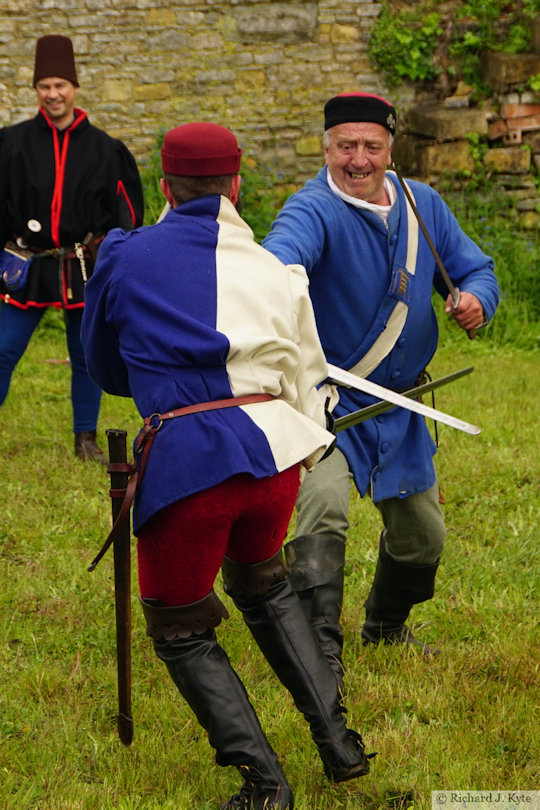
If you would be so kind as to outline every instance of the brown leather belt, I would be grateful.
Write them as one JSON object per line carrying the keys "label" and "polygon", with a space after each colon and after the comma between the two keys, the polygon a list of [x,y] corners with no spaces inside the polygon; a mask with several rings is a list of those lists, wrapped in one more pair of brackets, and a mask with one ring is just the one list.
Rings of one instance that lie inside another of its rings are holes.
{"label": "brown leather belt", "polygon": [[129,515],[136,491],[142,480],[150,450],[157,432],[161,427],[164,421],[191,414],[274,400],[274,396],[267,393],[254,394],[205,402],[186,406],[160,414],[155,413],[144,419],[144,424],[135,441],[134,448],[134,457],[141,456],[139,465],[135,460],[133,464],[109,464],[107,472],[128,472],[129,476],[125,490],[110,490],[111,498],[123,498],[121,509],[109,534],[98,554],[87,569],[93,571],[114,540],[120,528]]}

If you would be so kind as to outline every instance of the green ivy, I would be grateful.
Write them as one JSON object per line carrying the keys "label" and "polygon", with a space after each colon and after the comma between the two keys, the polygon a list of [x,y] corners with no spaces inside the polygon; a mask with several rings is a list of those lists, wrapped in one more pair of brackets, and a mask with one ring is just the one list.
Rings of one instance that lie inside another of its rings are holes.
{"label": "green ivy", "polygon": [[[520,53],[530,51],[531,31],[528,19],[540,13],[540,0],[519,0],[511,4],[506,0],[468,0],[459,5],[455,14],[456,25],[448,46],[449,63],[446,68],[448,75],[462,79],[485,96],[488,91],[480,79],[482,73],[481,54],[487,50],[509,53]],[[429,0],[401,10],[393,10],[392,0],[386,0],[372,29],[368,45],[368,53],[373,64],[383,75],[389,87],[394,87],[404,80],[417,81],[434,80],[442,69],[434,62],[434,54],[442,42],[441,14],[433,10],[433,3]],[[504,31],[497,23],[504,14],[510,24]],[[463,31],[464,20],[468,28]]]}
{"label": "green ivy", "polygon": [[388,4],[384,4],[373,27],[368,46],[368,53],[372,62],[384,75],[387,86],[394,87],[406,78],[413,81],[433,80],[438,74],[439,70],[433,62],[433,54],[442,31],[439,25],[441,16],[436,12],[428,11],[425,5],[420,5],[414,10],[393,13]]}

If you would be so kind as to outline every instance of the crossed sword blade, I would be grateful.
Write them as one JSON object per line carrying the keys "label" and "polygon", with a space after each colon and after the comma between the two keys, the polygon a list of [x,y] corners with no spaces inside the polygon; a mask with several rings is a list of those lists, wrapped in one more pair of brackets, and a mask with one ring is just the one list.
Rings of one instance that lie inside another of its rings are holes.
{"label": "crossed sword blade", "polygon": [[415,398],[472,372],[473,367],[468,367],[453,373],[408,390],[400,394],[328,363],[328,380],[343,386],[358,390],[376,397],[381,401],[336,419],[334,427],[336,433],[392,408],[398,406],[414,412],[456,429],[472,435],[478,435],[482,430],[476,426],[419,402]]}

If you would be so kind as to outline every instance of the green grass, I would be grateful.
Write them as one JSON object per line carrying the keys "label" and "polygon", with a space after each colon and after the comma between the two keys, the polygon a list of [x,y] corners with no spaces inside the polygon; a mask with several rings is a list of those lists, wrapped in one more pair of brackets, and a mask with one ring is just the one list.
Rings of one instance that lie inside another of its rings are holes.
{"label": "green grass", "polygon": [[[456,329],[449,331],[430,369],[437,376],[471,364],[476,372],[437,393],[436,406],[483,427],[479,438],[441,428],[438,467],[449,534],[435,599],[414,609],[413,624],[422,639],[438,643],[443,653],[428,664],[414,653],[396,649],[365,649],[359,642],[358,631],[375,563],[380,526],[377,512],[369,501],[352,500],[344,615],[349,724],[363,733],[368,749],[378,751],[370,775],[334,788],[327,783],[305,724],[265,663],[220,584],[216,586],[232,616],[217,632],[243,679],[295,791],[297,810],[429,808],[432,789],[531,789],[538,787],[538,575],[538,354],[507,347],[497,348],[485,337],[470,342]],[[73,457],[68,367],[45,361],[65,358],[64,332],[59,314],[49,312],[16,371],[4,409],[0,437],[3,494],[0,533],[1,668],[3,676],[0,694],[0,807],[6,810],[109,810],[207,810],[218,807],[240,784],[236,771],[216,767],[207,740],[152,651],[137,601],[136,572],[133,567],[133,705],[136,738],[130,748],[123,747],[116,737],[116,686],[112,561],[110,553],[91,575],[86,570],[110,528],[109,481],[104,469]],[[101,443],[105,428],[126,428],[131,440],[140,425],[132,401],[104,396],[100,422]]]}

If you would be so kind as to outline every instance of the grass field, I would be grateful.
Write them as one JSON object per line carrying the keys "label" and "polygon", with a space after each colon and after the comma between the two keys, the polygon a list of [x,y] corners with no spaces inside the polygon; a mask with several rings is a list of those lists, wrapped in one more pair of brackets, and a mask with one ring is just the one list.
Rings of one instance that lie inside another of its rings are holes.
{"label": "grass field", "polygon": [[[441,428],[438,467],[449,534],[435,599],[415,609],[412,623],[423,640],[437,642],[442,655],[428,663],[411,651],[362,647],[357,636],[375,563],[379,529],[378,515],[370,502],[352,501],[344,615],[349,724],[363,733],[368,750],[379,752],[368,777],[335,787],[328,785],[304,722],[264,662],[219,582],[216,588],[230,609],[231,619],[218,629],[219,636],[243,679],[295,791],[297,810],[430,808],[432,791],[455,789],[526,790],[540,788],[538,615],[539,531],[538,353],[496,348],[483,338],[470,342],[456,330],[444,342],[429,369],[435,377],[470,364],[476,371],[437,394],[436,406],[482,427],[477,438]],[[86,569],[107,533],[110,525],[109,481],[105,469],[73,458],[68,367],[62,362],[66,355],[61,317],[50,312],[15,374],[0,428],[2,518],[0,525],[1,666],[3,675],[0,696],[0,808],[7,810],[108,810],[207,810],[218,807],[241,783],[236,771],[216,767],[207,740],[156,658],[144,633],[134,570],[133,615],[134,743],[127,749],[117,740],[112,554],[91,575]],[[125,428],[132,439],[140,423],[131,401],[104,396],[100,422],[101,445],[106,428]]]}

